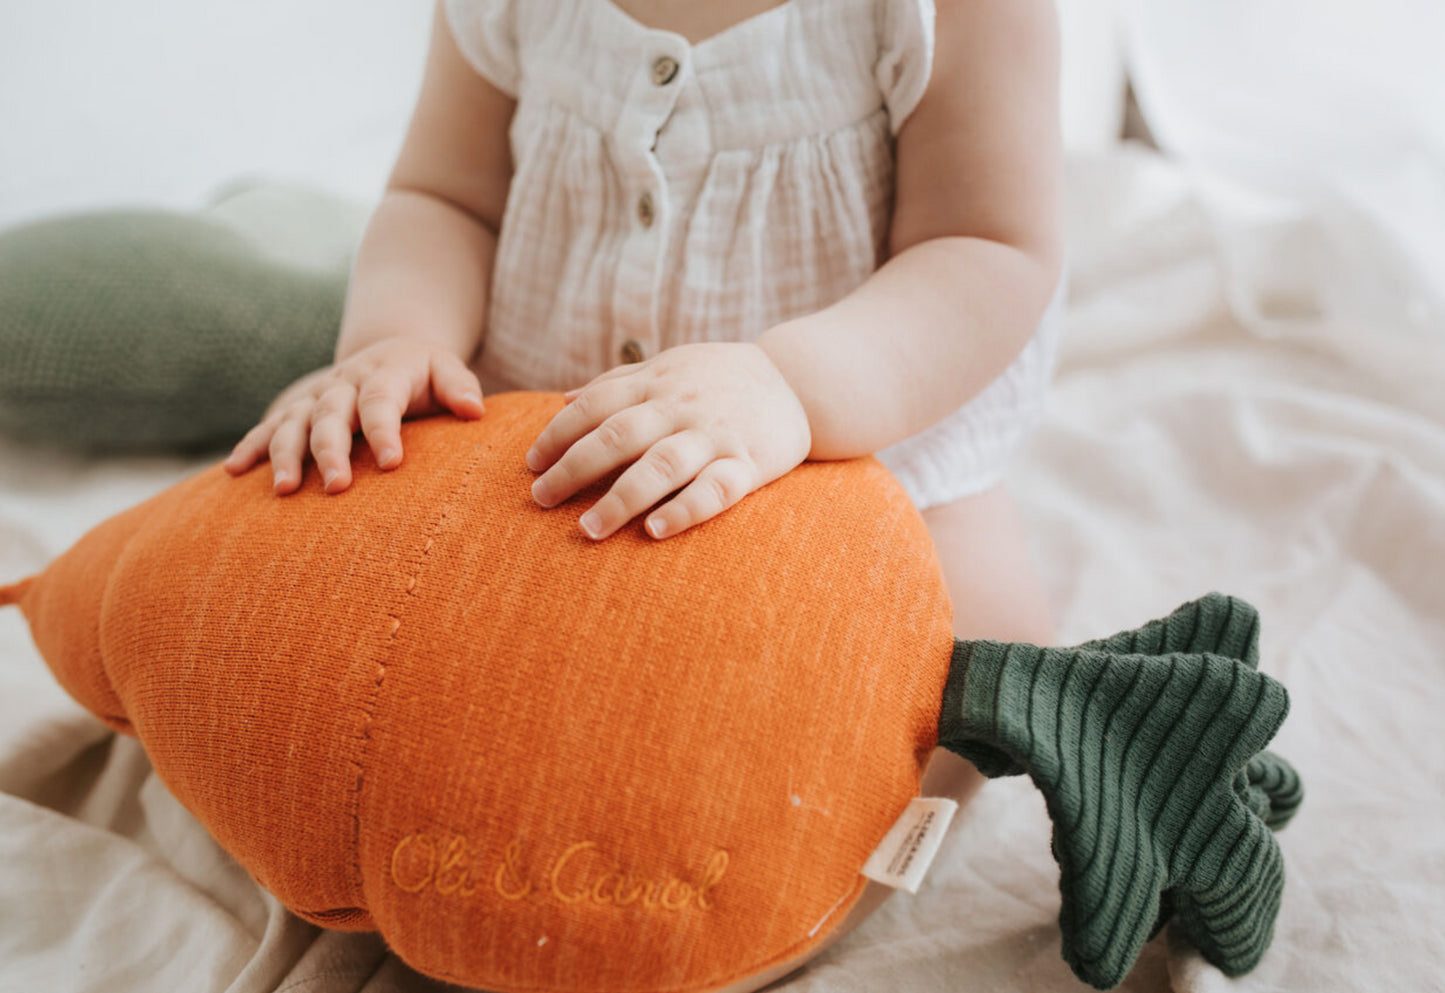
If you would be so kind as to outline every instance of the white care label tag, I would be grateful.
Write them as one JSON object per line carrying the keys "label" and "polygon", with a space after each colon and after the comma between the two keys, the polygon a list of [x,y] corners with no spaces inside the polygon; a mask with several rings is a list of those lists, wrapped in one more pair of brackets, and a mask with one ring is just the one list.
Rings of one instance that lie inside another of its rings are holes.
{"label": "white care label tag", "polygon": [[941,797],[914,797],[866,862],[861,872],[868,878],[894,888],[915,893],[937,852],[947,828],[958,808],[957,801]]}

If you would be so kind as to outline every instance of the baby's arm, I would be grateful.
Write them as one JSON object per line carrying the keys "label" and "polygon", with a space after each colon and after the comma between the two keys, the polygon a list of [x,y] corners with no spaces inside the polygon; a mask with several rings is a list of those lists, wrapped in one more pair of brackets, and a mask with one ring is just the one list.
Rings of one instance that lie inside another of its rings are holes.
{"label": "baby's arm", "polygon": [[405,140],[381,201],[371,217],[355,259],[333,365],[304,376],[275,399],[265,418],[240,441],[224,465],[239,474],[268,452],[278,494],[299,489],[307,443],[333,494],[349,487],[351,438],[359,426],[383,469],[395,468],[402,456],[399,426],[403,417],[434,413],[445,407],[464,417],[482,414],[480,385],[466,364],[481,343],[496,239],[512,171],[507,132],[515,102],[478,75],[462,57],[438,2],[424,80]]}
{"label": "baby's arm", "polygon": [[807,412],[812,438],[811,459],[833,459],[873,453],[929,426],[979,392],[1015,358],[1034,331],[1057,284],[1062,264],[1062,155],[1058,108],[1058,32],[1053,0],[938,0],[933,74],[925,94],[898,134],[896,199],[889,242],[890,260],[859,288],[828,309],[769,329],[757,340],[789,382]]}
{"label": "baby's arm", "polygon": [[515,103],[471,68],[458,49],[439,3],[423,84],[400,154],[360,245],[335,354],[339,361],[381,338],[402,334],[439,345],[469,361],[481,340],[492,261],[512,171],[507,134]]}

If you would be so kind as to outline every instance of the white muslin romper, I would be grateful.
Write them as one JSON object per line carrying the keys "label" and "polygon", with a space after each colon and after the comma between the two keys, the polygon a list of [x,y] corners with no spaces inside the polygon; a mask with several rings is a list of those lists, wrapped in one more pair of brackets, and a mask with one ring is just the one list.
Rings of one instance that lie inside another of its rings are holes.
{"label": "white muslin romper", "polygon": [[[518,102],[509,132],[514,168],[495,258],[485,339],[473,364],[485,391],[569,389],[620,363],[642,360],[677,344],[706,341],[749,341],[779,322],[820,310],[862,284],[885,258],[894,178],[894,137],[925,91],[932,67],[933,0],[790,0],[693,45],[676,33],[646,27],[609,0],[445,0],[446,15],[460,50],[479,74]],[[1040,411],[1052,371],[1062,308],[1062,282],[1049,311],[1018,358],[980,394],[936,424],[877,453],[921,509],[975,493],[995,484]]]}

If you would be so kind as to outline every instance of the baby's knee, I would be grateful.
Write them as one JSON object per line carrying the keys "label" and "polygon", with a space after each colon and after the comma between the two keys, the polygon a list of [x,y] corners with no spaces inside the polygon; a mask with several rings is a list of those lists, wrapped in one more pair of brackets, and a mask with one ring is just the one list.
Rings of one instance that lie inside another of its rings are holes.
{"label": "baby's knee", "polygon": [[1002,483],[986,491],[922,511],[940,560],[954,612],[953,631],[958,638],[1027,642],[1040,645],[1052,644],[1055,632],[1047,592],[1031,557],[1024,524],[1011,495]]}

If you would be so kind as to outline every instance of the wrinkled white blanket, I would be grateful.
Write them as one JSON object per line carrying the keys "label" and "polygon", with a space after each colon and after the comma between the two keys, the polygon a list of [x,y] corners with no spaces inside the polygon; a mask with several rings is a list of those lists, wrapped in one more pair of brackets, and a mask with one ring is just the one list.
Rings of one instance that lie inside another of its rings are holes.
{"label": "wrinkled white blanket", "polygon": [[[1313,271],[1314,282],[1290,276],[1288,296],[1261,297],[1289,259],[1260,247],[1258,222],[1221,203],[1156,154],[1130,147],[1071,162],[1072,295],[1069,338],[1048,415],[1012,474],[1067,642],[1134,625],[1212,588],[1244,596],[1263,610],[1263,667],[1288,685],[1294,708],[1274,746],[1298,766],[1308,787],[1304,807],[1281,837],[1289,878],[1274,944],[1259,968],[1230,987],[1245,990],[1445,990],[1445,752],[1439,742],[1445,690],[1445,327],[1432,337],[1342,332],[1316,304],[1350,274]],[[38,657],[16,610],[0,612],[0,991],[191,991],[344,993],[439,989],[391,957],[375,937],[323,932],[288,915],[228,858],[153,775],[137,743],[110,733],[62,694]],[[1082,990],[1059,956],[1057,879],[1042,801],[1026,780],[992,782],[960,814],[919,894],[898,893],[858,930],[782,985],[792,993]],[[0,444],[0,580],[36,572],[93,524],[195,470],[200,461],[167,458],[87,460]],[[1227,980],[1164,934],[1148,947],[1124,988],[1192,993],[1222,988]],[[1280,251],[1308,239],[1311,217],[1295,218]]]}

